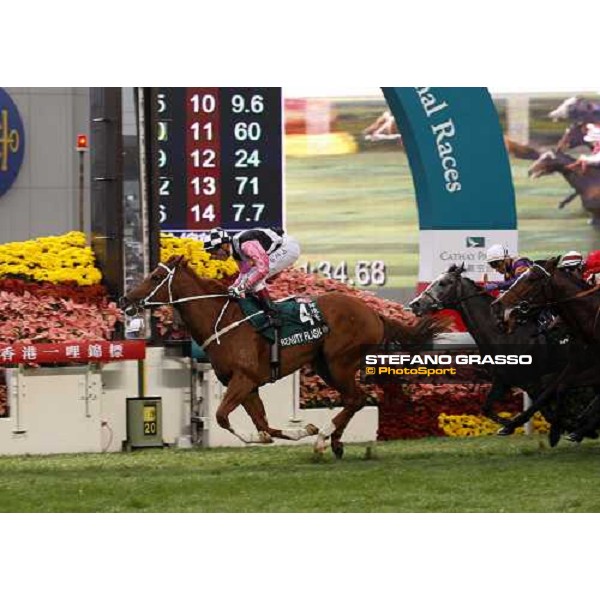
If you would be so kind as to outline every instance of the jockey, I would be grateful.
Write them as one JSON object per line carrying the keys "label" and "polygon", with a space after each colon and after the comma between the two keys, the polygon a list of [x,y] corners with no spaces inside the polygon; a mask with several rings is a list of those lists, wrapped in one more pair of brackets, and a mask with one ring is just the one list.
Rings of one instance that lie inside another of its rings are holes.
{"label": "jockey", "polygon": [[573,163],[567,166],[568,169],[585,171],[588,166],[600,167],[600,126],[593,123],[589,123],[586,125],[587,129],[587,134],[583,137],[584,141],[593,144],[592,153],[587,155],[583,154]]}
{"label": "jockey", "polygon": [[558,263],[557,268],[570,272],[580,278],[583,278],[584,263],[582,254],[576,251],[572,250],[563,255]]}
{"label": "jockey", "polygon": [[215,228],[208,233],[208,237],[203,246],[214,258],[225,259],[231,256],[237,261],[240,273],[238,277],[228,291],[230,297],[239,299],[245,297],[246,292],[252,294],[258,301],[261,307],[273,325],[278,324],[277,313],[266,287],[266,280],[272,277],[293,264],[299,256],[300,248],[297,241],[281,231],[268,228],[245,230],[231,236],[221,228]]}
{"label": "jockey", "polygon": [[600,251],[596,250],[589,253],[587,258],[585,262],[585,270],[583,274],[584,279],[589,285],[594,286],[598,285],[600,282]]}
{"label": "jockey", "polygon": [[486,262],[495,270],[504,275],[504,281],[496,282],[486,282],[483,288],[487,291],[504,291],[511,287],[511,286],[519,276],[530,268],[534,264],[531,260],[525,257],[511,257],[507,248],[499,244],[494,244],[487,250],[486,257]]}

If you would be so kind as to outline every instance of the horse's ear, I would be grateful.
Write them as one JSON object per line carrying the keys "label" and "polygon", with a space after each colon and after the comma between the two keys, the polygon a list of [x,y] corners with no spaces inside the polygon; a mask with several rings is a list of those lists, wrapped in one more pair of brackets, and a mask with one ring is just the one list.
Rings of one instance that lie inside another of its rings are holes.
{"label": "horse's ear", "polygon": [[461,274],[466,271],[465,265],[464,261],[463,261],[460,266],[458,270],[460,274]]}
{"label": "horse's ear", "polygon": [[185,256],[181,255],[177,255],[172,258],[172,263],[171,261],[172,266],[179,266],[177,265],[185,266],[187,263],[187,259]]}
{"label": "horse's ear", "polygon": [[556,269],[561,257],[557,256],[558,257],[553,257],[549,259],[546,263],[546,270],[551,273]]}

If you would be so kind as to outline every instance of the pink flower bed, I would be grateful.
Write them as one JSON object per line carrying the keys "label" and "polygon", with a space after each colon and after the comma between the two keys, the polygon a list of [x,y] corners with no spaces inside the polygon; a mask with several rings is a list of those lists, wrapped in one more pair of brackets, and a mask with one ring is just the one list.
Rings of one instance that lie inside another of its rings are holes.
{"label": "pink flower bed", "polygon": [[105,298],[99,302],[85,302],[81,300],[66,299],[58,295],[53,295],[51,288],[34,295],[25,288],[22,293],[5,291],[0,291],[0,342],[5,343],[13,343],[17,341],[36,343],[65,341],[76,338],[89,340],[102,339],[110,339],[116,323],[121,317],[121,313],[114,303],[110,303]]}

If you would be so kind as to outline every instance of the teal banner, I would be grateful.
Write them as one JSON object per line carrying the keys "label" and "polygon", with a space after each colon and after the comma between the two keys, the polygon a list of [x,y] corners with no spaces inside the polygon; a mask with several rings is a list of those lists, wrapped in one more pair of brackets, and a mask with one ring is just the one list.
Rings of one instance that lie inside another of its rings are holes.
{"label": "teal banner", "polygon": [[408,155],[416,192],[421,230],[514,230],[517,226],[514,190],[509,162],[498,117],[491,97],[486,88],[391,87],[382,89],[388,104],[394,115]]}

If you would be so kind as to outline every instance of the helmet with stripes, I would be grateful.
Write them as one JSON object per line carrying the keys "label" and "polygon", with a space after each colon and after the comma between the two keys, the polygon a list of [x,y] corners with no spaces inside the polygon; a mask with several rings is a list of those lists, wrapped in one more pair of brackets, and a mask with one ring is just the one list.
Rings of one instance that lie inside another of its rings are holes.
{"label": "helmet with stripes", "polygon": [[215,250],[221,246],[226,243],[231,243],[231,237],[226,231],[221,228],[214,228],[209,231],[204,241],[204,249],[208,251]]}

